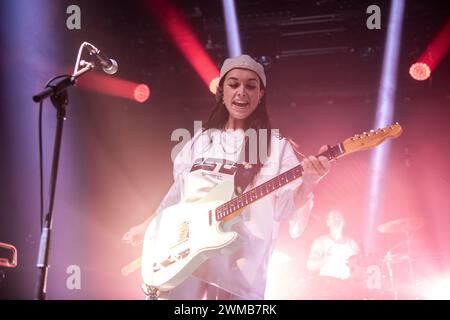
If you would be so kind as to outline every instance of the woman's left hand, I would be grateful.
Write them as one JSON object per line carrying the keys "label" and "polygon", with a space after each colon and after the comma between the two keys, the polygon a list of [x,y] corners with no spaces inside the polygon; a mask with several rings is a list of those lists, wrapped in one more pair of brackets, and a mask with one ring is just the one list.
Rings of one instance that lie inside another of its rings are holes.
{"label": "woman's left hand", "polygon": [[[329,160],[323,156],[317,157],[313,156],[309,156],[304,158],[301,162],[301,164],[304,170],[302,177],[303,184],[300,187],[303,194],[308,195],[313,192],[314,189],[320,180],[329,172],[330,168]],[[327,146],[325,145],[319,149],[319,154],[327,150]]]}

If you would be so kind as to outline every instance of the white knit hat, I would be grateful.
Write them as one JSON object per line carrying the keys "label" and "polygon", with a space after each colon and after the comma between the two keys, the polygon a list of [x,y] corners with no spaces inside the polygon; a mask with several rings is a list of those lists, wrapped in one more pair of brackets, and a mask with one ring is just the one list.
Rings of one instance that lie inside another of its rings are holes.
{"label": "white knit hat", "polygon": [[266,78],[263,66],[248,55],[244,54],[236,57],[230,58],[225,60],[222,67],[220,71],[220,76],[219,83],[223,80],[224,76],[231,70],[237,68],[245,69],[253,71],[259,76],[265,88],[266,86]]}

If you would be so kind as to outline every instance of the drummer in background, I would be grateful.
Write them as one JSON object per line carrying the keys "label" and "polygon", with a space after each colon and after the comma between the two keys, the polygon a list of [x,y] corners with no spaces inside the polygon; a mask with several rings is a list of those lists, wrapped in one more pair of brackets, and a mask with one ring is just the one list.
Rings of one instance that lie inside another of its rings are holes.
{"label": "drummer in background", "polygon": [[331,210],[327,216],[326,223],[329,229],[329,233],[318,237],[313,242],[307,262],[307,267],[309,271],[318,272],[318,277],[314,287],[316,294],[314,298],[321,299],[353,299],[351,288],[347,280],[351,278],[351,269],[348,262],[350,257],[358,255],[360,251],[358,244],[352,239],[344,235],[343,231],[345,224],[344,216],[337,210]]}

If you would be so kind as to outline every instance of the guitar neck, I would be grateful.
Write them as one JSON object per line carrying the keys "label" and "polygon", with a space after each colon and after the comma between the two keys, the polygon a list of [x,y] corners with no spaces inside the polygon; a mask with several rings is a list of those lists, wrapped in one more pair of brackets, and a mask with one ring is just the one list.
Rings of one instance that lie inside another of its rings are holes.
{"label": "guitar neck", "polygon": [[[301,177],[304,171],[302,166],[298,165],[287,171],[246,192],[238,196],[216,208],[215,213],[217,222],[225,219],[239,210],[255,202],[276,190]],[[345,151],[342,143],[341,143],[327,149],[316,157],[324,156],[330,161],[338,158],[344,155]]]}

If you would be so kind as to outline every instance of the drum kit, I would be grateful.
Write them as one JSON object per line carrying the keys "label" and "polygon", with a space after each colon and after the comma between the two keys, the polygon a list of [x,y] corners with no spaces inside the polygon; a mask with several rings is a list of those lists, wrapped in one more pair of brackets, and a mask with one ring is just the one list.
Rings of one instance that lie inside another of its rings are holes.
{"label": "drum kit", "polygon": [[415,240],[413,246],[413,237],[425,224],[425,220],[417,217],[406,217],[383,223],[377,227],[377,231],[387,237],[391,244],[386,253],[361,253],[347,258],[347,264],[350,269],[351,277],[345,280],[335,280],[328,277],[321,277],[314,273],[310,273],[307,277],[303,277],[296,286],[295,292],[301,292],[301,299],[327,299],[378,300],[419,299],[417,281],[416,273],[420,275],[419,260]]}
{"label": "drum kit", "polygon": [[[418,217],[407,217],[389,221],[378,226],[377,231],[386,235],[401,235],[401,241],[392,246],[379,260],[378,264],[381,277],[380,285],[377,286],[378,292],[382,292],[381,298],[386,299],[407,299],[414,298],[414,293],[417,282],[415,273],[412,246],[413,235],[424,226],[425,220]],[[403,288],[407,288],[408,296],[404,296],[400,292]],[[368,272],[368,267],[365,272]]]}
{"label": "drum kit", "polygon": [[385,235],[397,236],[401,237],[400,241],[391,246],[387,252],[381,255],[377,253],[369,254],[360,254],[349,258],[348,263],[352,275],[350,279],[353,284],[360,290],[358,294],[359,299],[408,299],[415,298],[414,294],[417,282],[414,265],[418,257],[413,254],[412,245],[413,235],[424,226],[425,222],[423,219],[415,217],[406,217],[386,222],[377,227],[377,231]]}

